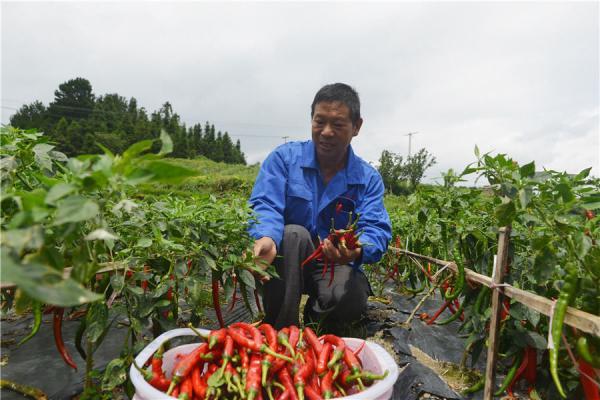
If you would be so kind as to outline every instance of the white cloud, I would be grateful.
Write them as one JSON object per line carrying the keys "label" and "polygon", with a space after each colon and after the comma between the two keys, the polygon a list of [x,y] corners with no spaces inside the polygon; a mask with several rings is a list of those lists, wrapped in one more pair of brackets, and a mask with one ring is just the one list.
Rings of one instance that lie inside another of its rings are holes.
{"label": "white cloud", "polygon": [[450,168],[459,170],[474,160],[473,147],[507,153],[522,163],[535,159],[538,166],[572,171],[592,166],[594,175],[600,175],[599,129],[599,5],[593,2],[509,3],[472,2],[298,3],[211,3],[207,2],[53,3],[2,3],[2,123],[7,121],[14,108],[37,99],[49,103],[58,84],[79,75],[90,80],[97,94],[114,93],[136,98],[148,110],[158,109],[167,99],[187,124],[208,121],[240,140],[250,162],[261,161],[272,148],[283,142],[282,136],[309,139],[309,107],[316,90],[323,84],[342,80],[355,86],[361,95],[365,126],[354,143],[360,156],[375,162],[384,148],[405,155],[409,141],[405,134],[414,130],[413,149],[425,147],[437,157],[438,163],[428,174],[431,178]]}

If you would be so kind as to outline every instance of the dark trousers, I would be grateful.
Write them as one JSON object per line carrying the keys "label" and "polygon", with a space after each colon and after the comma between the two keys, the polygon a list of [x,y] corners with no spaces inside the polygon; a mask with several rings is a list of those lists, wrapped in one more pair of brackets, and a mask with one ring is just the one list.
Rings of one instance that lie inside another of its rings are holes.
{"label": "dark trousers", "polygon": [[322,264],[312,262],[301,269],[301,263],[316,249],[309,234],[305,228],[299,225],[286,225],[283,240],[274,263],[279,277],[271,279],[264,287],[264,294],[265,322],[269,323],[277,329],[287,326],[299,324],[299,307],[302,294],[309,294],[309,299],[304,310],[305,323],[312,320],[320,325],[321,330],[336,331],[334,327],[358,320],[366,309],[367,299],[371,292],[371,288],[365,275],[361,272],[348,265],[336,265],[334,279],[329,287],[330,272],[322,276]]}

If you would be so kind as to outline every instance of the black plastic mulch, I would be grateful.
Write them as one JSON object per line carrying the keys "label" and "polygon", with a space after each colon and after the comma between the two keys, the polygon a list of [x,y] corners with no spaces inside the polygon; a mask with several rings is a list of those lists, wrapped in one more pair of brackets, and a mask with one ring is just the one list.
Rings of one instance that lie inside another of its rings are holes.
{"label": "black plastic mulch", "polygon": [[[402,370],[395,385],[392,398],[406,400],[420,399],[426,392],[431,398],[450,399],[464,399],[453,391],[434,371],[422,364],[412,355],[409,345],[419,349],[435,359],[459,364],[464,348],[464,339],[459,338],[456,333],[459,323],[457,322],[444,326],[429,326],[417,318],[413,319],[410,330],[399,327],[420,300],[419,296],[409,297],[393,294],[391,305],[374,302],[370,302],[365,324],[367,336],[371,336],[380,331],[384,331],[384,338],[391,342]],[[73,370],[65,364],[56,351],[51,327],[52,315],[45,315],[42,328],[37,335],[19,349],[14,344],[29,332],[32,317],[27,317],[12,321],[6,320],[2,322],[2,357],[7,357],[8,362],[1,370],[2,378],[36,387],[44,391],[51,399],[66,400],[81,392],[83,387],[85,363],[75,349],[74,338],[80,321],[63,321],[63,335],[66,346],[79,368],[78,372]],[[117,357],[123,346],[127,329],[115,324],[98,350],[94,354],[94,364],[96,369],[103,369],[110,360]],[[224,317],[226,324],[236,321],[251,319],[251,315],[239,301],[232,312],[226,312],[224,307]],[[433,298],[425,301],[419,312],[435,313],[441,303],[440,299]],[[24,397],[9,391],[2,391],[2,398],[9,400],[21,399]],[[485,354],[474,367],[483,370],[485,366]],[[210,311],[208,316],[214,323],[210,328],[217,327],[216,319]],[[480,393],[467,399],[481,399]]]}

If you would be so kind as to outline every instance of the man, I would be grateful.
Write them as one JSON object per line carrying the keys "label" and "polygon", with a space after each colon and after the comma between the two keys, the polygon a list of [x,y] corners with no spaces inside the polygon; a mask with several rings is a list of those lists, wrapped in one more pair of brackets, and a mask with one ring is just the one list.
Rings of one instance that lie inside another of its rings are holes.
{"label": "man", "polygon": [[[275,263],[279,278],[268,281],[264,288],[265,321],[278,328],[299,323],[299,306],[302,293],[309,294],[309,299],[304,310],[305,324],[308,320],[319,322],[325,330],[334,331],[346,323],[359,319],[366,308],[367,299],[371,292],[369,282],[360,268],[361,264],[378,262],[386,250],[391,236],[390,220],[383,204],[384,187],[380,176],[374,168],[355,155],[350,144],[353,137],[357,136],[362,125],[359,97],[355,90],[346,84],[337,83],[324,86],[318,91],[311,106],[312,141],[292,142],[280,146],[269,155],[262,165],[249,202],[259,221],[250,227],[250,233],[255,239],[254,254],[269,263]],[[327,239],[333,221],[336,229],[345,228],[349,221],[353,221],[359,216],[357,227],[363,247],[352,250],[335,245]],[[311,262],[302,268],[300,264],[318,247],[319,239],[323,239],[323,251],[329,262],[335,263],[334,281],[329,285],[330,276],[322,274],[323,263]]]}

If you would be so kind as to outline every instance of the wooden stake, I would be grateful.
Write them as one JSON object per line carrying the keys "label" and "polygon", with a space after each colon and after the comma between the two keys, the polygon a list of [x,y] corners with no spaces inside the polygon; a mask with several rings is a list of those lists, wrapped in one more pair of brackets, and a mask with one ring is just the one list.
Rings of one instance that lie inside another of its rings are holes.
{"label": "wooden stake", "polygon": [[[503,289],[497,287],[492,289],[492,311],[491,311],[487,358],[485,378],[484,396],[484,400],[492,400],[494,391],[495,381],[495,367],[497,359],[499,330],[500,326],[500,320],[502,293]],[[492,278],[492,285],[499,285],[503,283],[504,274],[507,263],[510,232],[510,227],[502,227],[499,231],[498,249],[494,271]]]}

